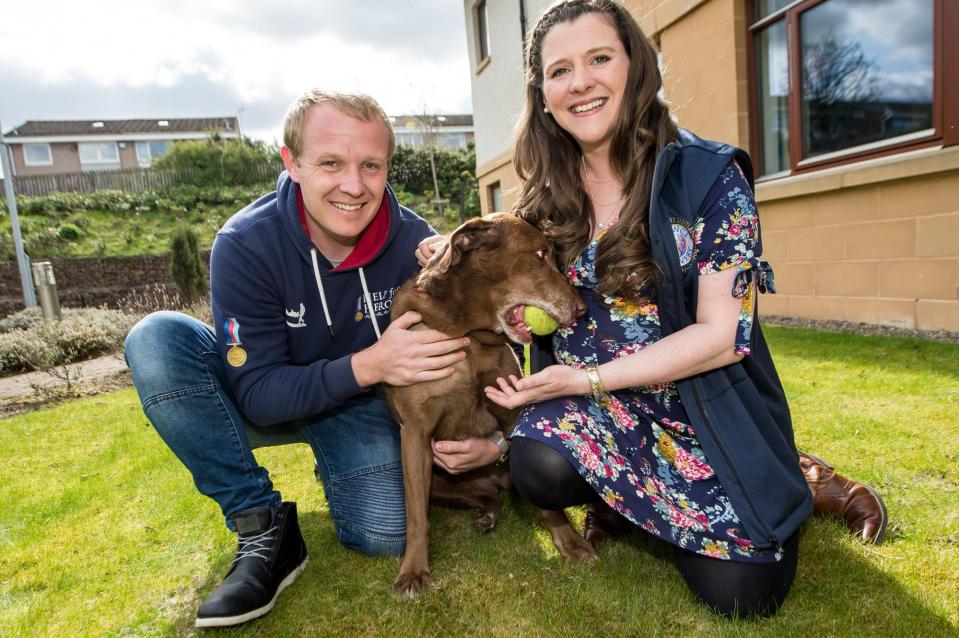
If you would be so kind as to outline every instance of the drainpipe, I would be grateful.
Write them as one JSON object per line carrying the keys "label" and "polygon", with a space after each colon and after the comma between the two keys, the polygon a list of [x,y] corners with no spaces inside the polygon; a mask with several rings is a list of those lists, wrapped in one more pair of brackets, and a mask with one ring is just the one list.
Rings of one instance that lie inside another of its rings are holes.
{"label": "drainpipe", "polygon": [[526,44],[527,26],[525,6],[525,0],[518,0],[519,4],[519,12],[521,29],[522,55],[525,63],[525,52]]}

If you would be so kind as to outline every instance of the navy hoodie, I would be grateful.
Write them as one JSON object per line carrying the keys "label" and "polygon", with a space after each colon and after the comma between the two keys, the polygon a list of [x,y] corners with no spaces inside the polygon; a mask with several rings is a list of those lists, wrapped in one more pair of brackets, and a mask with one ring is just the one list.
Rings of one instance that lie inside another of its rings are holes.
{"label": "navy hoodie", "polygon": [[[418,242],[436,232],[411,210],[401,206],[388,186],[380,211],[361,236],[353,253],[336,268],[314,247],[305,230],[300,213],[301,200],[298,186],[285,171],[280,175],[276,191],[265,196],[235,214],[218,233],[212,249],[210,266],[212,306],[218,348],[233,392],[244,415],[256,424],[267,425],[318,414],[366,390],[357,384],[351,365],[352,354],[372,345],[377,340],[361,278],[365,278],[373,313],[381,332],[389,323],[391,299],[397,288],[419,269],[414,255]],[[329,326],[321,298],[320,283],[328,306]],[[320,282],[314,271],[314,250]]]}

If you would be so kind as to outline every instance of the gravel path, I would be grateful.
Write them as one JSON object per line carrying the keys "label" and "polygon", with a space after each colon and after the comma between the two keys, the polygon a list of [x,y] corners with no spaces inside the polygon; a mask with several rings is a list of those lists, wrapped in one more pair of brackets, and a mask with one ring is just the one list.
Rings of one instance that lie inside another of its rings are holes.
{"label": "gravel path", "polygon": [[959,343],[959,333],[939,330],[915,330],[846,321],[806,319],[776,316],[762,316],[762,324],[767,325],[775,325],[806,328],[837,332],[849,332],[861,335],[915,338],[938,341],[949,343]]}
{"label": "gravel path", "polygon": [[[59,379],[46,372],[32,372],[0,378],[0,418],[30,410],[61,400],[66,383],[63,379]],[[130,386],[130,374],[121,354],[111,354],[94,359],[69,365],[70,371],[77,370],[79,382],[76,389],[76,395],[89,395]]]}

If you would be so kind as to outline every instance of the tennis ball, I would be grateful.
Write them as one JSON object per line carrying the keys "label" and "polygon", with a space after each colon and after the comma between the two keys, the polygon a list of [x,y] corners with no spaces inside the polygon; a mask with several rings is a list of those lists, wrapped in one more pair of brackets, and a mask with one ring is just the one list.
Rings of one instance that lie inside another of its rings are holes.
{"label": "tennis ball", "polygon": [[533,334],[541,336],[550,334],[557,330],[559,324],[544,311],[538,308],[528,305],[524,307],[523,320],[530,329]]}

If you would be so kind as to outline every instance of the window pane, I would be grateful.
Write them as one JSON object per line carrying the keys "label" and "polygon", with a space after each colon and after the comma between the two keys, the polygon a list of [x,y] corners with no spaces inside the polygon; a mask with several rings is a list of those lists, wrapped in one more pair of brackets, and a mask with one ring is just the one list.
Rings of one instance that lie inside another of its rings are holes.
{"label": "window pane", "polygon": [[140,164],[149,164],[150,158],[150,153],[149,144],[146,142],[136,142],[136,153],[137,159]]}
{"label": "window pane", "polygon": [[168,142],[164,141],[157,141],[153,142],[150,142],[149,146],[150,148],[150,156],[154,159],[161,157],[167,150]]}
{"label": "window pane", "polygon": [[81,161],[96,161],[99,159],[97,149],[97,145],[93,144],[79,144],[79,150]]}
{"label": "window pane", "polygon": [[758,20],[779,10],[792,3],[794,0],[758,0],[756,4],[756,19]]}
{"label": "window pane", "polygon": [[498,181],[495,184],[491,185],[489,189],[491,212],[499,212],[503,211],[502,190]]}
{"label": "window pane", "polygon": [[487,8],[485,0],[483,0],[476,6],[477,34],[478,45],[479,51],[478,62],[483,60],[489,56],[489,43],[487,13]]}
{"label": "window pane", "polygon": [[24,146],[24,153],[27,162],[31,164],[48,164],[52,163],[51,153],[49,145],[45,144],[28,144]]}
{"label": "window pane", "polygon": [[114,143],[106,143],[102,144],[99,144],[100,150],[100,159],[105,161],[110,160],[114,160],[118,159],[117,148]]}
{"label": "window pane", "polygon": [[783,19],[757,35],[757,60],[759,97],[761,154],[760,174],[771,174],[789,169],[788,142],[789,123],[788,114],[789,81],[788,70],[786,23]]}
{"label": "window pane", "polygon": [[933,100],[933,0],[829,0],[800,15],[801,44],[803,65],[803,157],[810,157],[931,128]]}

